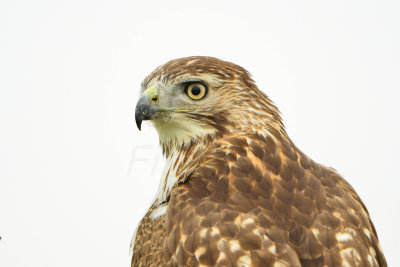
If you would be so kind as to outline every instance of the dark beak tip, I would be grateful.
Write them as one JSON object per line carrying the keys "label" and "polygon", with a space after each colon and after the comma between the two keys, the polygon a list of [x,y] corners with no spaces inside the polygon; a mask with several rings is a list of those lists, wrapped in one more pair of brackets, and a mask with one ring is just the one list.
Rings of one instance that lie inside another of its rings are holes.
{"label": "dark beak tip", "polygon": [[136,124],[138,129],[140,130],[138,131],[141,131],[141,127],[143,119],[142,118],[140,115],[136,114],[135,117]]}
{"label": "dark beak tip", "polygon": [[140,121],[136,120],[136,124],[138,129],[139,129],[140,132],[141,130],[141,125],[142,121]]}
{"label": "dark beak tip", "polygon": [[151,120],[156,112],[158,111],[158,108],[152,105],[149,100],[147,96],[148,95],[142,95],[139,99],[136,106],[135,111],[135,118],[136,124],[139,130],[141,130],[141,127],[143,120]]}

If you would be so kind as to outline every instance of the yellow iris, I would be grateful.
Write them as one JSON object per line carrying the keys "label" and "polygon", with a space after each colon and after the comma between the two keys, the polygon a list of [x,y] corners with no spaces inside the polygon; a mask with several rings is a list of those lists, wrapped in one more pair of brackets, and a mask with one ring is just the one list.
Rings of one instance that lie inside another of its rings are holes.
{"label": "yellow iris", "polygon": [[201,99],[206,95],[207,91],[207,90],[206,86],[200,83],[192,83],[187,87],[186,92],[189,97],[195,100],[197,100]]}

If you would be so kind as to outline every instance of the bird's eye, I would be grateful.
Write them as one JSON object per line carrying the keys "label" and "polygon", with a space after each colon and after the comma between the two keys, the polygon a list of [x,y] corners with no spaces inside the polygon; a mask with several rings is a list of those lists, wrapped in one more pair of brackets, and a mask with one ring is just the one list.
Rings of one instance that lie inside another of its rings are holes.
{"label": "bird's eye", "polygon": [[207,87],[204,85],[200,83],[190,83],[185,89],[186,94],[191,98],[195,100],[199,100],[203,98],[207,93]]}

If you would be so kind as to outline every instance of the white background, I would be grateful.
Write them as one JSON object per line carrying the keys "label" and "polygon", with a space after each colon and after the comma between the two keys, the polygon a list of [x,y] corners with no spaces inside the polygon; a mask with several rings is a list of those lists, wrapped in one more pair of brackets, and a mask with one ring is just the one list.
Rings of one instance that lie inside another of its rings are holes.
{"label": "white background", "polygon": [[251,71],[260,88],[272,98],[281,110],[289,134],[296,145],[316,161],[335,168],[354,186],[370,211],[390,266],[400,266],[400,195],[399,191],[400,121],[400,52],[399,1],[143,1],[121,0],[87,1],[3,0],[0,4],[0,237],[0,267],[42,266],[129,266],[129,244],[132,233],[154,197],[163,163],[155,130],[147,122],[140,133],[134,124],[134,109],[139,93],[141,80],[157,66],[175,58],[194,55],[210,55],[236,63]]}

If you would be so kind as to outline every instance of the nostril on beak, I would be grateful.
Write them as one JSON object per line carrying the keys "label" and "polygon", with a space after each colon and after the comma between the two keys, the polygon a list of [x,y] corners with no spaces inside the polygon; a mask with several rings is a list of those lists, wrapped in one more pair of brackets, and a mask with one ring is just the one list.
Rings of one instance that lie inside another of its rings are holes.
{"label": "nostril on beak", "polygon": [[156,96],[152,98],[151,97],[152,102],[156,103],[158,101],[158,97]]}

